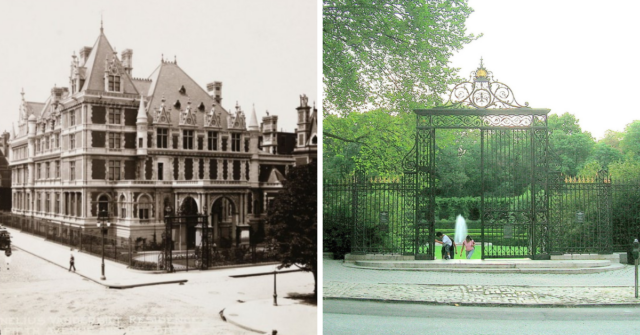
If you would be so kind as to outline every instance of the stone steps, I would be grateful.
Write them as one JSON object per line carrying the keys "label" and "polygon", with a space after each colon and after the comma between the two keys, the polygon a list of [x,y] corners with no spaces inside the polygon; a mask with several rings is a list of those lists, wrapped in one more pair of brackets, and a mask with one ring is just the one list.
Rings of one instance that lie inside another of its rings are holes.
{"label": "stone steps", "polygon": [[411,261],[388,261],[358,260],[352,263],[345,263],[345,266],[350,266],[356,268],[378,270],[421,271],[446,272],[473,272],[496,273],[595,273],[622,269],[625,265],[607,260],[537,260],[523,259],[477,260],[455,259],[453,260]]}

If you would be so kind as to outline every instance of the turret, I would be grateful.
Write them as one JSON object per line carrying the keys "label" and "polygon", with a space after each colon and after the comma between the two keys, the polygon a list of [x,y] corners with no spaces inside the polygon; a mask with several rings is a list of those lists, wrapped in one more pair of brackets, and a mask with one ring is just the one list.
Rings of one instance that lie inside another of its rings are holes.
{"label": "turret", "polygon": [[121,59],[125,72],[131,76],[133,66],[132,63],[132,53],[133,53],[131,49],[125,49],[121,54]]}
{"label": "turret", "polygon": [[300,96],[300,105],[297,109],[298,113],[298,126],[296,131],[297,135],[297,148],[305,145],[307,140],[307,136],[311,126],[310,113],[311,108],[308,104],[308,97],[304,94]]}
{"label": "turret", "polygon": [[146,156],[148,143],[147,142],[147,132],[148,122],[145,107],[144,97],[141,95],[140,103],[139,107],[136,121],[137,135],[137,156]]}
{"label": "turret", "polygon": [[215,82],[207,84],[207,90],[214,99],[216,103],[221,104],[222,97],[221,96],[221,92],[222,82],[216,81]]}

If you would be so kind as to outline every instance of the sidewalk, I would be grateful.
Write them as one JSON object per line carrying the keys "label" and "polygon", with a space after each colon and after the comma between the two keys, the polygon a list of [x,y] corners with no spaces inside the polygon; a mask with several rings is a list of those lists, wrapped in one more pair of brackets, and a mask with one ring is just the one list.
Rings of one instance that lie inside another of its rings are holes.
{"label": "sidewalk", "polygon": [[[110,288],[131,288],[151,285],[187,283],[189,279],[202,279],[206,276],[221,276],[239,278],[250,276],[269,275],[273,276],[275,265],[270,265],[230,268],[217,270],[164,273],[146,273],[142,271],[128,269],[126,265],[105,259],[105,272],[106,280],[100,280],[102,258],[81,252],[75,251],[75,258],[76,274],[103,286]],[[279,306],[275,307],[272,300],[256,300],[235,304],[224,309],[224,316],[228,322],[250,331],[265,334],[271,334],[272,330],[277,330],[279,335],[309,333],[309,329],[316,329],[317,317],[317,307],[282,297],[278,297]],[[12,228],[7,227],[12,237],[12,246],[60,267],[60,271],[68,271],[70,254],[70,247],[47,241],[41,237],[28,234]],[[283,269],[278,276],[286,275],[291,269]]]}
{"label": "sidewalk", "polygon": [[[227,321],[247,330],[262,334],[272,334],[272,330],[276,330],[278,335],[297,334],[309,334],[317,329],[317,306],[305,304],[294,300],[278,297],[278,306],[273,306],[273,300],[260,300],[237,304],[225,309],[223,314]],[[255,312],[260,310],[260,314]]]}
{"label": "sidewalk", "polygon": [[586,306],[640,306],[640,299],[635,299],[634,275],[636,269],[632,266],[624,265],[621,269],[598,273],[575,274],[483,273],[422,272],[399,270],[375,270],[346,266],[340,261],[324,260],[324,271],[323,294],[324,299],[377,301],[478,306],[569,307]]}

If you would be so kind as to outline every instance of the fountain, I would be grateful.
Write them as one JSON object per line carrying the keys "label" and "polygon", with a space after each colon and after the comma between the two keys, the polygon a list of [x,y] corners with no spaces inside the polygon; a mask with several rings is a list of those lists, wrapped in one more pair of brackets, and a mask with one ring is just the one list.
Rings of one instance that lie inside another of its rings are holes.
{"label": "fountain", "polygon": [[467,227],[466,222],[462,215],[458,215],[456,219],[455,232],[454,240],[456,244],[457,245],[461,245],[461,244],[465,239],[467,235]]}

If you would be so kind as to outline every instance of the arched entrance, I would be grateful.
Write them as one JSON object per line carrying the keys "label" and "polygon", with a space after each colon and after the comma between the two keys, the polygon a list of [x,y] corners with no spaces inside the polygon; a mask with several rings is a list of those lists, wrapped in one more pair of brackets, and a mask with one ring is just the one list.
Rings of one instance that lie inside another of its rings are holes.
{"label": "arched entrance", "polygon": [[232,200],[226,197],[220,197],[212,204],[211,211],[211,223],[214,228],[214,242],[221,247],[228,247],[232,246],[234,241],[237,237],[235,233],[237,210]]}
{"label": "arched entrance", "polygon": [[[179,212],[181,216],[186,216],[186,245],[187,249],[194,249],[196,246],[196,228],[198,211],[198,207],[197,203],[194,198],[190,197],[186,197],[183,201],[180,207]],[[190,216],[194,216],[191,219]]]}

